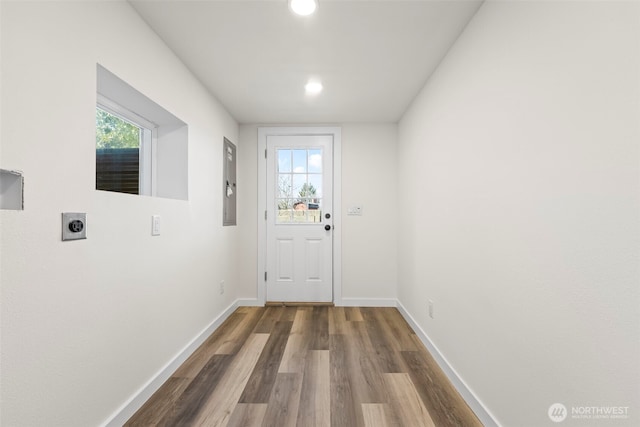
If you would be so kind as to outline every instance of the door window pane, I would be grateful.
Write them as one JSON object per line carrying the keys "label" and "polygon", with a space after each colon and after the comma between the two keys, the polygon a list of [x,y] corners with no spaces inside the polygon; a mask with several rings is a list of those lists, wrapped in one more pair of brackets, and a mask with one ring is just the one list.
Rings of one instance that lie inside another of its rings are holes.
{"label": "door window pane", "polygon": [[276,197],[281,198],[291,198],[293,193],[292,192],[292,178],[291,174],[279,174],[278,181],[278,186],[277,190]]}
{"label": "door window pane", "polygon": [[321,207],[322,193],[322,150],[317,148],[309,149],[295,149],[283,148],[277,149],[278,167],[278,186],[276,190],[277,206],[276,223],[322,223],[322,211]]}
{"label": "door window pane", "polygon": [[291,222],[292,218],[292,209],[293,207],[291,199],[278,199],[277,204],[276,223],[286,223]]}
{"label": "door window pane", "polygon": [[308,174],[308,185],[309,183],[311,193],[314,198],[322,198],[322,174]]}
{"label": "door window pane", "polygon": [[294,174],[292,178],[293,180],[292,196],[295,197],[304,197],[304,195],[303,195],[306,182],[307,176],[306,174]]}
{"label": "door window pane", "polygon": [[308,173],[322,173],[322,159],[321,150],[308,150]]}
{"label": "door window pane", "polygon": [[293,150],[293,173],[307,173],[307,150]]}
{"label": "door window pane", "polygon": [[307,212],[307,222],[314,223],[321,223],[322,219],[321,214],[322,214],[321,205],[321,199],[309,199],[307,202],[308,209]]}
{"label": "door window pane", "polygon": [[282,149],[284,150],[278,150],[278,171],[282,173],[283,172],[287,173],[291,171],[291,154],[292,156],[291,150]]}

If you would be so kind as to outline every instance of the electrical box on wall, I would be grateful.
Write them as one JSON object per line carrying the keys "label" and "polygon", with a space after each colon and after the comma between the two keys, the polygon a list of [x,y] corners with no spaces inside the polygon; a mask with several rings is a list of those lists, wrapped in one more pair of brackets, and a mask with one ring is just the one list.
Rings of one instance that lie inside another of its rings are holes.
{"label": "electrical box on wall", "polygon": [[236,146],[226,138],[224,138],[223,149],[223,226],[236,225],[236,204],[237,196],[236,173]]}
{"label": "electrical box on wall", "polygon": [[0,209],[19,210],[24,210],[24,179],[22,174],[20,171],[0,169]]}

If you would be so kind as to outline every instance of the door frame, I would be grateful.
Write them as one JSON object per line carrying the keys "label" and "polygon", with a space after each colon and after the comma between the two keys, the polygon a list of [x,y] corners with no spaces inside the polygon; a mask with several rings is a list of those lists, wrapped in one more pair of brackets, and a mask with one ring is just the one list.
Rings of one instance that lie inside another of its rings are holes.
{"label": "door frame", "polygon": [[257,303],[263,306],[266,302],[266,282],[265,278],[267,255],[267,224],[264,213],[268,211],[266,198],[267,164],[266,153],[268,136],[322,135],[331,135],[333,139],[333,224],[332,235],[333,239],[332,256],[332,263],[333,303],[338,306],[342,305],[341,260],[341,226],[342,222],[341,211],[341,128],[336,126],[300,126],[296,127],[258,127],[258,173],[257,177],[258,191],[257,219],[258,225],[258,257],[257,280]]}

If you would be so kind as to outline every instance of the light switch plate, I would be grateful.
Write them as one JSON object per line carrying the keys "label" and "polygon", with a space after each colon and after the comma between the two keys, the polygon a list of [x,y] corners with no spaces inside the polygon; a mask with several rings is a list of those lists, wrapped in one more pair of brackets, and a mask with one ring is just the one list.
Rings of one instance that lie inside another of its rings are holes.
{"label": "light switch plate", "polygon": [[86,213],[72,213],[68,212],[66,213],[62,213],[62,240],[65,241],[70,240],[87,239],[87,228]]}
{"label": "light switch plate", "polygon": [[160,216],[158,215],[153,215],[152,218],[152,233],[150,233],[154,236],[156,236],[160,235]]}
{"label": "light switch plate", "polygon": [[357,206],[352,206],[348,208],[347,215],[354,216],[360,216],[362,215],[363,207],[360,205],[355,205]]}

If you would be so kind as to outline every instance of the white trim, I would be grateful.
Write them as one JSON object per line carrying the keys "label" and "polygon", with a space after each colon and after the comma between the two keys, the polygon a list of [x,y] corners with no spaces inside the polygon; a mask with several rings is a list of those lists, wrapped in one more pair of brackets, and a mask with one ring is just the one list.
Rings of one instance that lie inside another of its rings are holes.
{"label": "white trim", "polygon": [[150,129],[158,128],[159,125],[150,120],[119,104],[101,93],[97,93],[97,106],[107,112],[135,126]]}
{"label": "white trim", "polygon": [[142,128],[141,131],[142,135],[140,139],[140,158],[139,162],[140,166],[139,181],[139,194],[142,195],[155,196],[156,194],[155,188],[156,184],[155,177],[157,176],[156,165],[156,160],[155,156],[156,152],[154,149],[157,145],[157,128],[150,129]]}
{"label": "white trim", "polygon": [[145,384],[136,392],[100,426],[111,427],[121,426],[139,410],[142,406],[186,360],[236,309],[239,305],[240,300],[236,300],[195,337],[171,360],[162,368]]}
{"label": "white trim", "polygon": [[[150,195],[157,198],[157,187],[158,169],[157,164],[158,142],[158,129],[154,128],[152,131],[151,143],[150,148],[151,153],[149,166],[151,171],[151,182]],[[187,195],[186,195],[188,200],[188,193]]]}
{"label": "white trim", "polygon": [[266,174],[267,169],[266,152],[267,128],[260,128],[258,130],[258,155],[257,192],[258,196],[257,213],[258,246],[257,249],[257,300],[263,304],[266,302],[266,282],[265,278],[266,264],[266,222],[268,213],[267,208],[266,195],[267,191],[266,186]]}
{"label": "white trim", "polygon": [[392,298],[342,298],[340,306],[351,307],[397,307],[398,301]]}
{"label": "white trim", "polygon": [[333,210],[334,214],[333,223],[333,301],[335,305],[342,305],[341,258],[341,227],[342,223],[341,218],[342,209],[341,202],[341,127],[309,127],[258,127],[258,207],[257,211],[258,231],[257,278],[257,297],[258,305],[264,304],[266,300],[265,283],[264,276],[266,269],[266,229],[265,212],[267,204],[266,197],[266,183],[267,163],[264,154],[267,146],[266,141],[268,135],[333,135]]}
{"label": "white trim", "polygon": [[399,300],[397,302],[397,308],[405,319],[414,330],[421,341],[436,361],[439,366],[468,405],[476,415],[485,427],[501,427],[496,419],[451,365],[433,342],[406,309]]}
{"label": "white trim", "polygon": [[334,172],[333,181],[333,211],[334,215],[333,222],[333,235],[334,239],[333,256],[333,301],[335,305],[342,305],[342,254],[341,250],[342,236],[342,206],[341,202],[342,198],[342,157],[341,128],[328,128],[333,129],[334,139],[334,144],[333,151],[334,161],[333,168]]}
{"label": "white trim", "polygon": [[256,298],[242,298],[237,300],[237,305],[240,307],[260,307],[264,306],[264,303],[260,303],[260,301]]}

